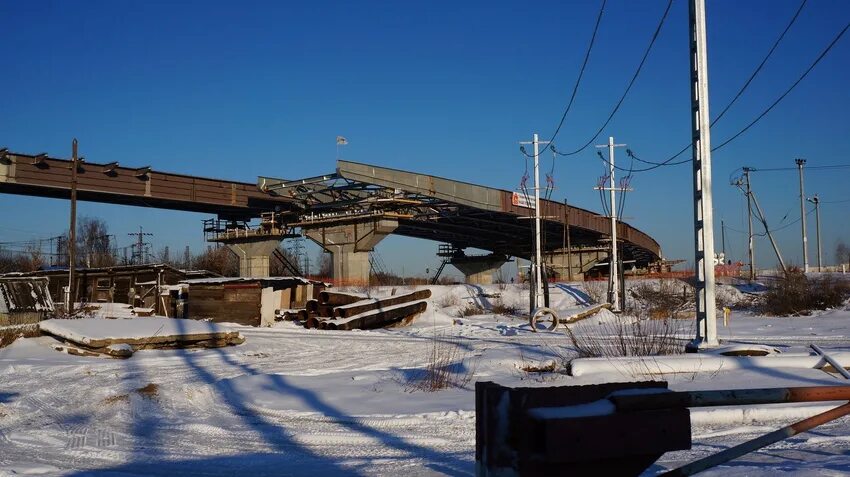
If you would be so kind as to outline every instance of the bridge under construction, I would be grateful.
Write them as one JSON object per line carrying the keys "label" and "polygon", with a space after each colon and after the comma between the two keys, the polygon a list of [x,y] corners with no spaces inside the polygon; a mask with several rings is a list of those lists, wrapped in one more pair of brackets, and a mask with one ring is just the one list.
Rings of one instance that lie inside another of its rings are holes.
{"label": "bridge under construction", "polygon": [[[524,220],[533,214],[522,194],[419,173],[339,160],[334,171],[326,175],[296,179],[258,178],[257,183],[238,182],[156,171],[149,166],[129,167],[113,162],[103,164],[78,161],[76,191],[79,200],[215,214],[215,218],[205,221],[204,230],[208,241],[224,243],[239,256],[242,276],[268,276],[271,258],[281,240],[303,234],[333,255],[333,277],[336,282],[352,284],[368,282],[370,270],[369,254],[386,235],[395,234],[440,242],[439,255],[464,273],[469,282],[490,283],[498,269],[512,257],[529,258],[533,255],[533,220]],[[608,258],[610,247],[610,219],[591,211],[541,199],[543,249],[548,267],[561,277],[578,279]],[[71,160],[0,150],[0,193],[69,199],[72,179]],[[618,243],[624,260],[642,269],[661,259],[660,245],[647,234],[623,222],[618,222]],[[466,255],[466,248],[485,250],[488,254]]]}

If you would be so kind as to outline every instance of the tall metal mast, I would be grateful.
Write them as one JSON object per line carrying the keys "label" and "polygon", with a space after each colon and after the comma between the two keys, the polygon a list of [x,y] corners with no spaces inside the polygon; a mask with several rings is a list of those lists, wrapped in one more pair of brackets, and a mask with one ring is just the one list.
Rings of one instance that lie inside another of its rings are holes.
{"label": "tall metal mast", "polygon": [[806,160],[798,158],[794,160],[797,165],[799,173],[800,193],[801,223],[803,255],[803,264],[805,273],[809,272],[808,250],[807,241],[807,227],[806,223],[805,200],[804,189],[803,170]]}
{"label": "tall metal mast", "polygon": [[690,347],[697,348],[717,345],[715,295],[713,207],[712,197],[710,128],[705,5],[704,0],[689,0],[690,49],[693,153],[694,205],[696,296],[696,336]]}

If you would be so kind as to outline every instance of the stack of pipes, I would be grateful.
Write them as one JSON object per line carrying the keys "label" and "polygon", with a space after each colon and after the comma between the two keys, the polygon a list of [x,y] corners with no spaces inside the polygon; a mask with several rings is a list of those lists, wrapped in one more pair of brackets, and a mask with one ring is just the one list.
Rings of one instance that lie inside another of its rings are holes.
{"label": "stack of pipes", "polygon": [[378,299],[357,294],[325,290],[320,293],[318,299],[306,301],[305,309],[285,313],[284,320],[299,320],[305,328],[312,328],[336,330],[367,329],[379,328],[410,320],[427,309],[427,300],[432,295],[429,289]]}

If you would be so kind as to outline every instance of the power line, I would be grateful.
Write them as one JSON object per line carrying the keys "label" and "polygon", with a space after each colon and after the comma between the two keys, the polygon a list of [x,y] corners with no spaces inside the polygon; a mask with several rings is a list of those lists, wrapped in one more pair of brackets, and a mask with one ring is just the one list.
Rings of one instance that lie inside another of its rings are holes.
{"label": "power line", "polygon": [[[838,164],[836,165],[810,166],[806,166],[806,171],[815,170],[822,170],[839,169],[850,168],[850,164]],[[750,167],[748,168],[752,173],[753,171],[760,172],[792,171],[796,171],[799,169],[796,167],[785,167],[763,168],[754,168]],[[733,173],[737,171],[737,168]]]}
{"label": "power line", "polygon": [[[712,149],[712,152],[723,147],[741,135],[754,125],[765,116],[777,105],[803,80],[826,55],[844,34],[850,26],[849,22],[837,35],[806,71],[776,100],[756,118],[736,134]],[[807,1],[804,0],[763,60],[731,101],[711,123],[712,127],[725,114],[743,93],[762,68],[768,59],[772,55],[779,43],[796,20]],[[687,151],[694,143],[690,143],[664,161],[656,162],[639,159],[637,160],[654,166],[677,165],[692,161],[689,159],[673,162],[672,161]],[[637,172],[652,170],[654,167],[636,171]]]}
{"label": "power line", "polygon": [[[573,104],[586,67],[594,44],[601,21],[607,0],[603,0],[600,7],[590,41],[588,45],[580,71],[575,84],[569,101],[563,113],[559,123],[555,131],[550,138],[548,143],[540,153],[544,153],[550,146],[552,141],[557,137]],[[528,155],[521,146],[522,154]]]}
{"label": "power line", "polygon": [[765,116],[789,94],[814,68],[826,55],[840,39],[850,27],[849,21],[842,30],[836,35],[832,41],[802,75],[781,95],[766,109],[758,116],[737,133],[716,147],[712,148],[712,152],[718,150],[731,142],[748,130]]}
{"label": "power line", "polygon": [[571,152],[565,153],[558,152],[559,155],[568,156],[576,154],[582,151],[592,144],[607,126],[616,114],[623,103],[630,90],[636,81],[656,41],[662,27],[667,17],[674,0],[669,0],[667,5],[659,22],[639,64],[627,87],[606,120],[593,136],[581,147]]}
{"label": "power line", "polygon": [[779,44],[795,22],[808,0],[803,0],[784,30],[776,40],[770,49],[767,54],[735,96],[730,102],[711,123],[711,127],[725,115],[725,114],[731,107],[741,96],[761,70],[778,46]]}

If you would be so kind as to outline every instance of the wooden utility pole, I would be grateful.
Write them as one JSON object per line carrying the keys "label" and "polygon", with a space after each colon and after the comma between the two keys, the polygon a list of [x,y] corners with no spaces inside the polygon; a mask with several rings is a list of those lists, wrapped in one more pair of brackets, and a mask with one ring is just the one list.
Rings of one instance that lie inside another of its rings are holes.
{"label": "wooden utility pole", "polygon": [[69,241],[68,245],[69,253],[69,277],[68,292],[65,300],[67,313],[70,315],[74,313],[74,303],[76,298],[75,289],[75,271],[76,249],[76,210],[77,188],[78,150],[78,142],[75,137],[72,142],[71,184],[71,197],[70,218]]}

